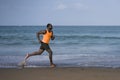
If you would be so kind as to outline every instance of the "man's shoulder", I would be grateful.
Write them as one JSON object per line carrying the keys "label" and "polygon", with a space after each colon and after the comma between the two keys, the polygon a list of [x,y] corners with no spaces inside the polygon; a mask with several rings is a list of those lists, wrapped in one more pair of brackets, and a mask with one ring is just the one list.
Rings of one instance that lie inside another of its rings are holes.
{"label": "man's shoulder", "polygon": [[47,30],[43,30],[44,34],[48,33],[47,32]]}
{"label": "man's shoulder", "polygon": [[46,30],[41,30],[37,33],[40,33],[45,34],[46,32]]}

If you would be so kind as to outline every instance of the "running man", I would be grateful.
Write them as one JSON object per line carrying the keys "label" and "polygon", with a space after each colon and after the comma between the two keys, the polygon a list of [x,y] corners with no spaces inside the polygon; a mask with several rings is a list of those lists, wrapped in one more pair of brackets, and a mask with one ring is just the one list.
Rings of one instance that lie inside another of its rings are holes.
{"label": "running man", "polygon": [[[53,63],[52,56],[53,53],[49,45],[50,39],[53,40],[55,39],[55,35],[54,37],[52,29],[53,29],[53,28],[52,24],[47,24],[47,29],[46,30],[42,30],[38,32],[37,32],[36,36],[37,35],[38,40],[41,45],[39,50],[31,53],[29,53],[25,56],[24,65],[26,61],[29,57],[37,55],[41,55],[45,50],[49,53],[50,67],[54,67],[57,66]],[[41,35],[43,35],[43,39],[41,41],[40,36]]]}

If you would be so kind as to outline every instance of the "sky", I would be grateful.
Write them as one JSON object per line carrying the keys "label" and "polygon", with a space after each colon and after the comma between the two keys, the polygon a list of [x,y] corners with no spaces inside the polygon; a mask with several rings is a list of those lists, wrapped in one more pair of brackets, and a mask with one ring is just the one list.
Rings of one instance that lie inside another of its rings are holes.
{"label": "sky", "polygon": [[51,23],[55,25],[120,25],[120,0],[0,0],[0,25],[46,25],[47,23]]}

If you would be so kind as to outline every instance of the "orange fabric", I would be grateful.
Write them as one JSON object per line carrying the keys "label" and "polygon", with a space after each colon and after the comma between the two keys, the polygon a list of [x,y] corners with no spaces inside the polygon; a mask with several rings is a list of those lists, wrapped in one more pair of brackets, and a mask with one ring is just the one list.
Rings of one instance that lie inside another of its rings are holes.
{"label": "orange fabric", "polygon": [[49,32],[47,29],[46,32],[43,36],[42,42],[47,43],[48,44],[51,38],[52,34],[52,32]]}

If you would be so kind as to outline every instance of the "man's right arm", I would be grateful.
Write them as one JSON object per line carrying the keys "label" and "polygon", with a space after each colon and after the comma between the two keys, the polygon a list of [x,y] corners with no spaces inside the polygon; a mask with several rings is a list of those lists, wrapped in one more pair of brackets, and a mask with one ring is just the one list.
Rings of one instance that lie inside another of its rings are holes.
{"label": "man's right arm", "polygon": [[46,30],[42,30],[38,32],[37,31],[36,35],[39,42],[40,44],[42,42],[39,36],[42,34],[45,34],[46,32]]}

